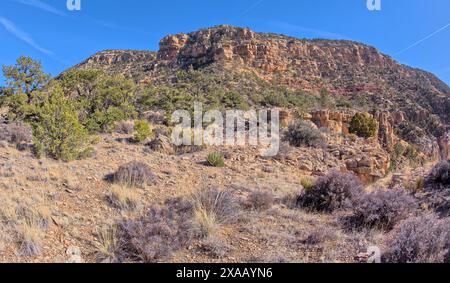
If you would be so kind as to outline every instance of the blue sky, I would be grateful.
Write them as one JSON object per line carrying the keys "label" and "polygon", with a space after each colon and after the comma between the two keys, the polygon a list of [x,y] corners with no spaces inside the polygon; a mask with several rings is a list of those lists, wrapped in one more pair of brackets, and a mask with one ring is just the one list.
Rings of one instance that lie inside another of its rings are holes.
{"label": "blue sky", "polygon": [[[147,0],[81,0],[81,11],[69,11],[66,7],[66,0],[2,0],[0,11],[0,64],[12,65],[17,57],[25,54],[41,61],[46,71],[54,75],[82,61],[96,52],[107,49],[157,50],[159,41],[164,35],[194,31],[201,28],[223,24],[248,27],[256,31],[280,33],[301,38],[322,38],[355,40],[374,46],[402,63],[423,69],[433,73],[450,85],[450,53],[447,48],[450,44],[450,0],[381,0],[382,6],[381,11],[369,11],[366,6],[366,0],[195,0],[188,1],[182,0],[151,1]],[[0,84],[4,81],[0,74]]]}

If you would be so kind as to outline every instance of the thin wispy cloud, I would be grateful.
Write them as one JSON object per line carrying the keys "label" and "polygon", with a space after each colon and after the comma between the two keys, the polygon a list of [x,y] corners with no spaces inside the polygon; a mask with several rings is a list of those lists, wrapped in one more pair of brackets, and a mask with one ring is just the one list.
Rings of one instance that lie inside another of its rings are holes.
{"label": "thin wispy cloud", "polygon": [[83,20],[77,17],[72,16],[40,0],[11,0],[14,2],[32,7],[52,14],[63,17],[67,17],[74,20],[79,20],[88,24],[91,24],[110,29],[114,30],[133,31],[137,31],[135,30],[123,28],[116,24],[98,19],[85,16]]}
{"label": "thin wispy cloud", "polygon": [[254,9],[261,5],[264,0],[258,0],[258,1],[254,3],[245,10],[239,15],[239,17],[243,17],[244,16]]}
{"label": "thin wispy cloud", "polygon": [[316,36],[317,37],[323,38],[344,39],[348,39],[348,37],[344,35],[337,33],[332,32],[313,28],[290,24],[289,23],[281,22],[272,22],[271,25],[276,28],[281,29],[285,31],[299,33],[304,33]]}
{"label": "thin wispy cloud", "polygon": [[66,16],[68,15],[61,11],[46,3],[39,0],[14,0],[14,2],[30,6],[59,16]]}
{"label": "thin wispy cloud", "polygon": [[395,55],[399,55],[411,49],[429,39],[441,32],[445,30],[449,27],[450,27],[450,23],[448,23],[448,24],[444,26],[433,32],[425,37],[414,43],[402,50],[395,54]]}
{"label": "thin wispy cloud", "polygon": [[10,33],[27,44],[28,45],[38,51],[47,55],[52,56],[55,54],[51,51],[42,47],[37,43],[35,41],[29,34],[22,30],[15,24],[7,19],[3,17],[0,17],[0,24]]}

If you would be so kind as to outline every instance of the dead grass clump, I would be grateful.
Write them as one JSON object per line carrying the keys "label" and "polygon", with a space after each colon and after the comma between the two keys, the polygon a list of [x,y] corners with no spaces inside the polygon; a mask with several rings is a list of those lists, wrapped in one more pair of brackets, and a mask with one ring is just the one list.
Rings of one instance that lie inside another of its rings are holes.
{"label": "dead grass clump", "polygon": [[113,185],[108,196],[108,199],[112,205],[122,210],[132,211],[136,210],[139,204],[139,200],[140,196],[137,190],[129,187],[118,185]]}
{"label": "dead grass clump", "polygon": [[239,210],[239,203],[236,197],[228,191],[224,191],[214,188],[209,188],[196,191],[191,197],[191,202],[194,208],[194,225],[202,236],[206,237],[215,234],[222,225],[233,223],[238,220]]}
{"label": "dead grass clump", "polygon": [[248,208],[254,210],[262,211],[270,209],[274,204],[275,202],[275,197],[272,193],[263,191],[254,191],[248,196],[246,206]]}
{"label": "dead grass clump", "polygon": [[142,187],[149,184],[153,183],[155,180],[155,176],[149,167],[149,166],[144,163],[134,161],[120,166],[118,170],[113,174],[112,178],[114,182],[120,184],[132,187]]}
{"label": "dead grass clump", "polygon": [[3,232],[7,233],[7,230],[12,235],[11,240],[18,243],[19,247],[19,254],[25,256],[36,256],[40,254],[41,250],[41,244],[44,232],[50,225],[52,212],[50,207],[42,197],[36,197],[29,199],[15,194],[10,196],[0,197],[0,202],[2,205],[0,208],[0,223]]}
{"label": "dead grass clump", "polygon": [[167,202],[165,207],[152,207],[147,214],[142,216],[135,220],[124,220],[118,223],[118,236],[119,254],[125,261],[149,263],[163,262],[171,259],[174,252],[179,250],[188,245],[194,236],[191,224],[192,214],[192,207],[187,203],[181,200]]}
{"label": "dead grass clump", "polygon": [[20,248],[19,253],[23,256],[38,256],[41,252],[41,244],[42,238],[41,231],[38,225],[34,223],[23,223],[16,227],[17,231],[18,241]]}
{"label": "dead grass clump", "polygon": [[216,259],[220,259],[225,257],[231,252],[231,248],[229,245],[225,244],[224,240],[215,236],[211,236],[203,240],[200,244],[199,250],[204,254],[205,254],[210,257]]}
{"label": "dead grass clump", "polygon": [[120,249],[119,245],[119,241],[117,235],[117,227],[114,225],[108,225],[98,230],[97,235],[97,240],[95,245],[96,247],[96,256],[97,262],[110,263],[117,263],[121,262],[119,254]]}

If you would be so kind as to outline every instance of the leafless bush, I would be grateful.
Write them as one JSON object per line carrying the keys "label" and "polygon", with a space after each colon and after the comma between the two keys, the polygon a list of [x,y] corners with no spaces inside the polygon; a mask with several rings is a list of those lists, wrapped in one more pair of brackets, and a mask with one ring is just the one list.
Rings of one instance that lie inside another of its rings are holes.
{"label": "leafless bush", "polygon": [[32,132],[31,127],[21,122],[15,122],[11,124],[1,124],[0,127],[0,140],[3,140],[16,145],[23,143],[31,143],[32,141]]}
{"label": "leafless bush", "polygon": [[257,210],[261,210],[259,211],[270,209],[273,205],[275,201],[275,198],[273,194],[269,192],[259,191],[255,191],[249,194],[247,201],[246,206],[251,209]]}
{"label": "leafless bush", "polygon": [[351,200],[358,196],[363,189],[360,181],[354,174],[344,174],[333,170],[329,175],[319,178],[312,188],[304,191],[298,198],[297,203],[299,206],[322,212],[332,212],[339,209],[351,207]]}
{"label": "leafless bush", "polygon": [[148,263],[161,262],[169,260],[174,252],[183,248],[190,242],[194,235],[190,220],[192,217],[192,208],[189,204],[180,200],[167,202],[165,207],[152,207],[147,214],[135,220],[125,220],[120,222],[118,226],[118,238],[120,249],[119,253],[127,261]]}
{"label": "leafless bush", "polygon": [[450,226],[448,220],[441,220],[435,215],[427,215],[423,216],[407,219],[396,228],[386,242],[387,249],[384,255],[384,261],[391,263],[441,263],[449,260],[450,236]]}
{"label": "leafless bush", "polygon": [[224,258],[231,250],[230,246],[224,243],[223,239],[220,239],[216,237],[212,236],[202,240],[202,241],[200,245],[200,251],[205,254],[213,258],[220,259],[220,258]]}
{"label": "leafless bush", "polygon": [[431,171],[426,179],[426,182],[427,186],[435,189],[446,188],[450,188],[450,160],[446,160],[448,161],[442,161],[435,166]]}
{"label": "leafless bush", "polygon": [[121,166],[119,168],[113,175],[112,178],[115,183],[131,186],[141,187],[151,183],[155,181],[155,176],[152,172],[150,168],[144,163],[134,161],[136,162],[131,162]]}
{"label": "leafless bush", "polygon": [[352,203],[353,215],[346,219],[347,226],[353,228],[376,228],[382,230],[392,230],[396,224],[410,216],[417,208],[415,199],[405,192],[398,190],[381,190],[381,189],[374,192],[360,195]]}
{"label": "leafless bush", "polygon": [[119,121],[121,122],[117,122],[116,127],[116,132],[120,134],[132,134],[134,131],[134,122],[132,121]]}

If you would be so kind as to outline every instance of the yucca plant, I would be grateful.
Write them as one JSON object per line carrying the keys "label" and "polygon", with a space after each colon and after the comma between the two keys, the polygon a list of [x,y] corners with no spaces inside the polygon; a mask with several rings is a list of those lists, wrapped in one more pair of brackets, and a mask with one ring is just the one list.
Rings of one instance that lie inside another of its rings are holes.
{"label": "yucca plant", "polygon": [[224,158],[222,154],[217,152],[216,152],[208,155],[207,159],[207,163],[211,166],[216,167],[224,167],[225,165]]}

